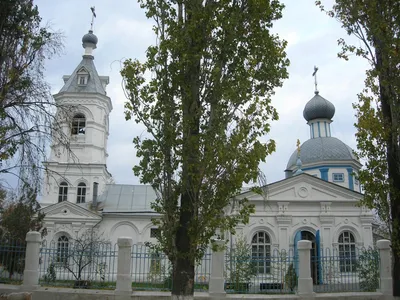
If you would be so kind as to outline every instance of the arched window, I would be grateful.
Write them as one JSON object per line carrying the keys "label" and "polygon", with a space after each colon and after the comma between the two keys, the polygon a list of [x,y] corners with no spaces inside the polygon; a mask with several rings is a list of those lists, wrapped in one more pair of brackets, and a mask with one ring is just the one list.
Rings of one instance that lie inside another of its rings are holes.
{"label": "arched window", "polygon": [[67,236],[63,235],[58,238],[57,245],[57,262],[66,264],[68,260],[68,252],[69,244],[69,240]]}
{"label": "arched window", "polygon": [[68,184],[65,182],[61,182],[59,186],[59,190],[58,201],[59,202],[67,201],[68,191]]}
{"label": "arched window", "polygon": [[260,274],[266,274],[270,273],[270,269],[271,263],[270,259],[271,253],[271,243],[269,235],[265,231],[261,231],[254,234],[252,238],[252,258],[257,268],[257,272]]}
{"label": "arched window", "polygon": [[356,253],[355,240],[354,236],[351,232],[347,231],[345,231],[340,234],[338,241],[339,248],[340,270],[342,272],[354,272],[356,269],[356,264],[357,262],[356,257]]}
{"label": "arched window", "polygon": [[85,134],[86,120],[85,116],[81,113],[77,113],[73,118],[72,122],[72,126],[71,131],[72,135],[83,135]]}
{"label": "arched window", "polygon": [[85,203],[86,191],[86,184],[82,182],[78,184],[77,191],[77,203]]}

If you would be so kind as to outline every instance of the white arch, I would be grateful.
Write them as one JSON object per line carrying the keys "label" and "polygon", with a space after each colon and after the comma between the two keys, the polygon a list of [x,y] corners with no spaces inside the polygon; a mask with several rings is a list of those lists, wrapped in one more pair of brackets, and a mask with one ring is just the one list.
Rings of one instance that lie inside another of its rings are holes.
{"label": "white arch", "polygon": [[355,241],[356,244],[360,244],[364,242],[361,237],[361,235],[359,231],[356,227],[352,225],[347,224],[341,226],[334,232],[333,237],[332,245],[337,245],[339,237],[343,232],[348,231],[352,233],[354,235]]}
{"label": "white arch", "polygon": [[294,243],[294,239],[297,233],[297,232],[302,231],[308,231],[314,235],[316,238],[316,234],[318,230],[318,228],[317,227],[310,224],[305,225],[303,224],[299,224],[299,225],[293,228],[292,229],[292,233],[290,238],[289,245],[293,245]]}
{"label": "white arch", "polygon": [[[143,238],[144,242],[146,239],[146,237],[144,235],[148,230],[152,228],[155,228],[158,227],[151,222],[149,223],[142,229],[141,234]],[[149,236],[147,237],[150,237],[150,233]]]}
{"label": "white arch", "polygon": [[132,228],[138,237],[140,236],[139,230],[138,229],[132,222],[128,221],[122,221],[113,225],[113,226],[110,230],[109,236],[111,240],[112,239],[115,232],[117,228],[123,225],[126,225]]}
{"label": "white arch", "polygon": [[272,245],[278,244],[278,243],[275,232],[269,227],[265,226],[257,226],[253,228],[248,232],[246,240],[247,240],[248,244],[251,244],[252,239],[255,233],[262,231],[266,232],[269,235],[271,244]]}
{"label": "white arch", "polygon": [[67,229],[62,229],[64,230],[57,231],[53,236],[51,241],[49,242],[53,242],[52,241],[56,243],[57,243],[58,239],[62,236],[66,236],[69,240],[69,242],[72,238],[72,233],[67,231],[69,230]]}
{"label": "white arch", "polygon": [[75,115],[80,113],[84,115],[87,122],[89,119],[90,121],[94,121],[94,117],[92,111],[85,106],[83,105],[78,105],[75,107],[74,108],[72,117],[76,116]]}
{"label": "white arch", "polygon": [[86,184],[86,188],[87,188],[91,187],[89,186],[89,182],[84,178],[82,177],[76,180],[75,181],[75,185],[73,186],[78,187],[78,184],[82,182]]}
{"label": "white arch", "polygon": [[68,185],[68,187],[71,187],[72,185],[69,179],[68,179],[64,177],[61,177],[56,180],[57,185],[57,189],[59,187],[62,182],[66,182]]}

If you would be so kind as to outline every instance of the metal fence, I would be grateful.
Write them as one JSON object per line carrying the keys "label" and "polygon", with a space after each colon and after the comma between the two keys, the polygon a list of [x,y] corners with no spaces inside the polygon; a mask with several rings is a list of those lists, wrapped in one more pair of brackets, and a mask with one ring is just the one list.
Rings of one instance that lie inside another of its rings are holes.
{"label": "metal fence", "polygon": [[311,257],[311,265],[314,282],[314,291],[318,293],[349,292],[369,292],[376,291],[379,287],[379,280],[380,276],[379,272],[380,262],[378,250],[370,248],[371,249],[357,248],[349,246],[345,249],[321,249],[320,255]]}
{"label": "metal fence", "polygon": [[[43,286],[106,289],[115,289],[116,285],[118,253],[118,244],[113,245],[109,243],[94,243],[90,245],[70,242],[64,244],[60,241],[47,243],[44,241],[40,250],[40,258],[39,265],[40,275],[39,284]],[[157,252],[153,249],[144,245],[133,245],[131,255],[132,259],[131,264],[132,288],[135,290],[146,290],[169,291],[172,287],[172,273],[171,264],[165,254]],[[209,281],[211,269],[211,250],[207,250],[202,260],[195,268],[195,290],[198,291],[208,290]]]}
{"label": "metal fence", "polygon": [[293,254],[293,251],[280,251],[276,249],[269,253],[263,254],[231,250],[226,251],[225,260],[225,291],[228,293],[241,293],[252,294],[256,293],[265,294],[289,294],[294,293],[297,284],[296,265],[296,259]]}
{"label": "metal fence", "polygon": [[[276,250],[261,253],[243,252],[237,253],[233,250],[227,250],[225,256],[225,292],[230,293],[257,294],[291,294],[297,291],[299,264],[298,254],[291,250],[287,252]],[[344,249],[321,249],[318,256],[314,249],[310,251],[310,266],[314,292],[319,293],[352,292],[365,292],[376,291],[379,287],[380,280],[379,267],[379,252],[375,249],[359,249],[352,247]]]}
{"label": "metal fence", "polygon": [[57,286],[81,288],[91,288],[114,289],[116,285],[117,263],[117,245],[112,245],[109,243],[84,243],[74,242],[65,243],[52,241],[48,244],[44,242],[40,250],[39,267],[40,273],[39,283],[43,286]]}
{"label": "metal fence", "polygon": [[[134,290],[153,290],[170,291],[172,288],[172,266],[166,255],[144,245],[133,245],[132,250],[131,272],[132,280],[132,286]],[[209,282],[211,271],[211,250],[207,249],[202,259],[195,267],[195,280],[194,289],[197,291],[201,291],[208,290]]]}
{"label": "metal fence", "polygon": [[16,239],[2,238],[0,241],[0,283],[21,284],[23,279],[23,273],[25,265],[26,242]]}
{"label": "metal fence", "polygon": [[[39,265],[40,276],[39,283],[43,286],[51,286],[104,289],[115,289],[116,285],[118,253],[118,246],[110,243],[103,243],[81,244],[72,242],[66,243],[59,240],[55,242],[43,243],[40,250]],[[291,294],[296,292],[299,267],[299,261],[297,253],[293,250],[283,251],[264,249],[263,254],[259,251],[238,251],[234,249],[226,249],[225,254],[225,289],[226,293],[261,294]],[[323,249],[317,254],[314,249],[310,251],[310,261],[311,275],[313,280],[314,292],[321,293],[348,292],[363,292],[376,291],[380,284],[380,259],[378,249],[358,249],[351,245],[345,248],[331,249]],[[131,253],[131,266],[132,286],[133,290],[154,290],[169,291],[172,287],[172,269],[171,264],[166,255],[144,245],[133,245]],[[0,242],[0,283],[22,284],[25,263],[26,241],[3,238]],[[195,291],[208,291],[211,274],[211,260],[212,252],[209,248],[195,268]]]}

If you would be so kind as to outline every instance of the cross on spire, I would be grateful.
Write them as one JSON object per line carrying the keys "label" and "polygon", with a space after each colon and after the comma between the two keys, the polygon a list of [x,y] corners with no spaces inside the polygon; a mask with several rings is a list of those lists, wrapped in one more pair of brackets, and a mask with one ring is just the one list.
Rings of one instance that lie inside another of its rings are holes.
{"label": "cross on spire", "polygon": [[91,26],[90,30],[93,31],[94,18],[96,17],[95,9],[94,5],[93,7],[90,7],[91,11],[92,11],[92,15]]}
{"label": "cross on spire", "polygon": [[317,81],[317,75],[318,67],[314,66],[314,71],[312,75],[314,78],[315,90],[315,94],[318,94]]}

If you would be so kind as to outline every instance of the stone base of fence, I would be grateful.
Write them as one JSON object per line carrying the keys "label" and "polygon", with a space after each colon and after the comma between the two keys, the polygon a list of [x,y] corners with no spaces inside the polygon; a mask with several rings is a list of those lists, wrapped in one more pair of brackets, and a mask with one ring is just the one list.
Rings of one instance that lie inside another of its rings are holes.
{"label": "stone base of fence", "polygon": [[[115,295],[114,291],[94,290],[87,290],[64,288],[44,288],[43,287],[32,292],[32,300],[68,300],[72,299],[77,300],[123,300],[127,299],[132,300],[165,300],[170,299],[171,295],[169,292],[134,292],[129,295]],[[216,295],[210,295],[209,293],[197,292],[194,297],[195,300],[203,300],[240,299],[244,299],[293,300],[300,300],[305,298],[295,295],[269,295],[257,294],[253,295],[231,294],[220,297]],[[322,300],[331,300],[335,299],[344,300],[394,300],[395,297],[376,292],[367,293],[366,291],[362,293],[340,293],[320,294],[316,295],[315,299]],[[5,295],[18,292],[21,286],[6,285],[0,284],[0,295]],[[315,297],[310,297],[308,299],[312,299]]]}

